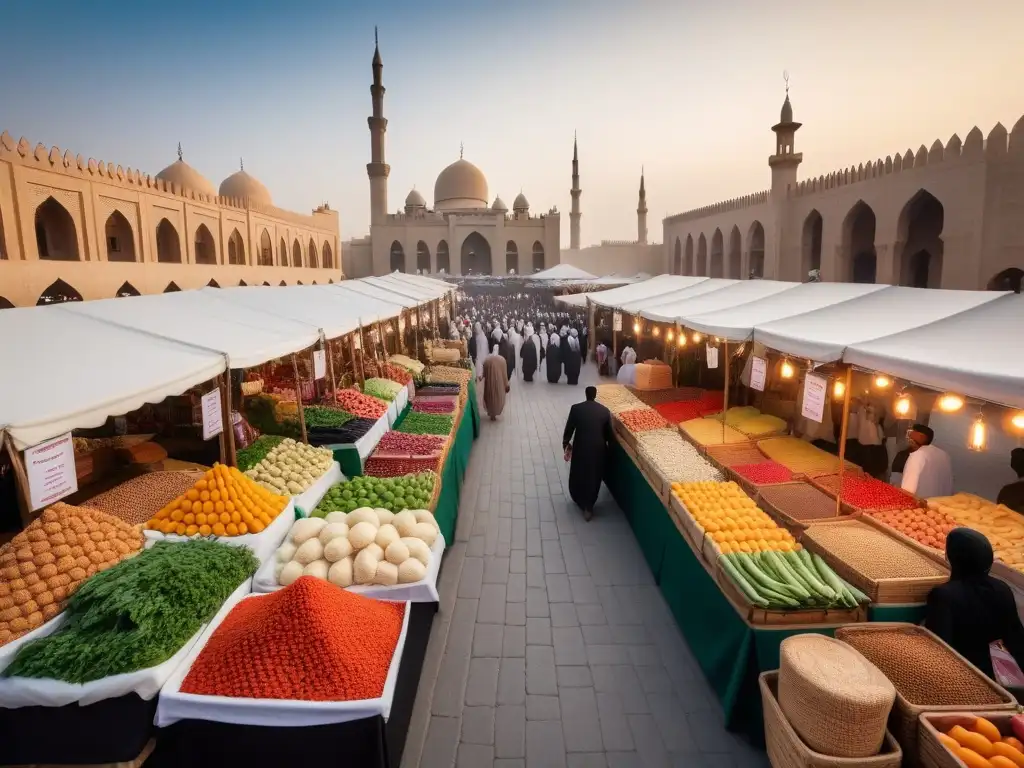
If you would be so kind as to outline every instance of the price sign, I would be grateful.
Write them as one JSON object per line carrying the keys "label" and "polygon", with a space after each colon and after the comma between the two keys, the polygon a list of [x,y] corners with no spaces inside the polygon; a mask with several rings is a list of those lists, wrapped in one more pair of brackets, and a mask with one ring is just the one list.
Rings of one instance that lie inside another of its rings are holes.
{"label": "price sign", "polygon": [[807,374],[804,384],[801,414],[804,417],[819,423],[823,421],[824,410],[827,399],[828,382],[826,378],[813,374]]}
{"label": "price sign", "polygon": [[754,390],[763,392],[765,388],[767,368],[767,364],[765,359],[760,357],[754,356],[752,359],[752,363],[750,381],[750,388]]}
{"label": "price sign", "polygon": [[203,440],[208,440],[220,434],[223,430],[223,421],[220,389],[216,388],[202,396],[201,401]]}
{"label": "price sign", "polygon": [[620,312],[613,312],[613,330],[618,332],[622,330],[622,317]]}
{"label": "price sign", "polygon": [[361,350],[362,346],[362,341],[361,334],[357,333],[353,335],[353,345],[356,350]]}
{"label": "price sign", "polygon": [[719,351],[717,347],[710,345],[706,345],[706,352],[707,366],[711,369],[717,369],[719,364]]}
{"label": "price sign", "polygon": [[326,352],[323,350],[316,350],[313,352],[314,374],[314,378],[317,380],[324,379],[326,375]]}
{"label": "price sign", "polygon": [[78,485],[72,436],[70,432],[27,449],[24,453],[24,459],[29,488],[30,499],[33,511],[53,503],[77,491]]}

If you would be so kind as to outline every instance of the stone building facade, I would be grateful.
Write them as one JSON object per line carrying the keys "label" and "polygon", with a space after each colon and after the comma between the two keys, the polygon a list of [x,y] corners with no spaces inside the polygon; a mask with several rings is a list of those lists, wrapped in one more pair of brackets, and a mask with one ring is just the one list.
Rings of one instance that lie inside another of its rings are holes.
{"label": "stone building facade", "polygon": [[29,306],[67,300],[96,299],[203,287],[210,284],[222,286],[326,283],[342,279],[339,214],[324,204],[307,216],[276,208],[266,187],[242,169],[230,176],[217,188],[180,158],[153,177],[134,170],[38,144],[33,148],[25,138],[15,142],[7,132],[0,135],[0,307]]}
{"label": "stone building facade", "polygon": [[978,126],[971,129],[962,141],[956,133],[945,143],[939,140],[925,146],[809,179],[797,178],[802,156],[795,148],[798,128],[787,92],[775,133],[775,151],[769,158],[771,189],[664,218],[662,271],[678,274],[738,278],[757,277],[801,281],[816,273],[822,280],[864,282],[951,289],[1019,288],[1024,266],[1024,117],[1009,132],[998,123],[985,138]]}

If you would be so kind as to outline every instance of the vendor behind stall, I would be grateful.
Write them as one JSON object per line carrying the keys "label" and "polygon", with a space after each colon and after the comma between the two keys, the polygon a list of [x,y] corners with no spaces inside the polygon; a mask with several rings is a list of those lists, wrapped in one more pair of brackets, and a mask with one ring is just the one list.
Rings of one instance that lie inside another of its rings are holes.
{"label": "vendor behind stall", "polygon": [[933,445],[934,431],[929,427],[922,424],[914,424],[908,432],[909,448],[911,452],[904,467],[901,484],[902,489],[921,498],[927,498],[952,495],[953,491],[953,480],[951,459],[945,451]]}
{"label": "vendor behind stall", "polygon": [[925,626],[994,680],[994,672],[989,647],[992,642],[1000,640],[1019,666],[1024,670],[1024,631],[1010,586],[989,574],[993,561],[993,551],[987,537],[972,529],[960,527],[950,532],[946,539],[946,556],[952,573],[948,582],[931,590],[927,600]]}
{"label": "vendor behind stall", "polygon": [[1018,447],[1012,450],[1010,456],[1010,465],[1018,477],[1016,481],[1003,487],[998,494],[997,503],[1004,505],[1018,513],[1024,514],[1024,448]]}

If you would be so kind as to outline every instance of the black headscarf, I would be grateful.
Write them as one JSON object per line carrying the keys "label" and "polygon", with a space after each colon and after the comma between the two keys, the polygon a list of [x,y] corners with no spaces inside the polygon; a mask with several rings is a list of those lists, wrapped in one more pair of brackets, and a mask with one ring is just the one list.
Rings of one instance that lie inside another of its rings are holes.
{"label": "black headscarf", "polygon": [[993,549],[988,539],[978,531],[968,528],[961,527],[955,529],[946,536],[946,556],[951,568],[951,580],[976,580],[988,574],[994,561]]}

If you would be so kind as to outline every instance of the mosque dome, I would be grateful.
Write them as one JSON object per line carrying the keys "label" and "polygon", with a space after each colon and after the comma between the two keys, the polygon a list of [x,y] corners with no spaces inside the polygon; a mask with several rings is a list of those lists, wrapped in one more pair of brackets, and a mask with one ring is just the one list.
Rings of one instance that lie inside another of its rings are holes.
{"label": "mosque dome", "polygon": [[434,207],[439,210],[469,208],[487,208],[488,186],[482,170],[462,158],[443,169],[436,180],[434,190]]}
{"label": "mosque dome", "polygon": [[242,199],[265,205],[272,205],[270,193],[263,184],[243,170],[239,170],[228,177],[220,184],[219,195],[223,197]]}
{"label": "mosque dome", "polygon": [[406,209],[426,208],[426,202],[423,196],[417,189],[413,188],[406,197],[405,204]]}
{"label": "mosque dome", "polygon": [[789,123],[793,122],[793,111],[791,103],[787,94],[781,110],[780,123]]}
{"label": "mosque dome", "polygon": [[513,209],[516,212],[528,212],[530,207],[527,199],[521,191],[514,200]]}
{"label": "mosque dome", "polygon": [[502,212],[507,212],[508,208],[500,196],[496,196],[496,197],[491,207],[493,211]]}
{"label": "mosque dome", "polygon": [[196,170],[179,158],[171,165],[156,174],[156,178],[171,184],[176,184],[183,188],[212,197],[217,194],[212,184]]}

